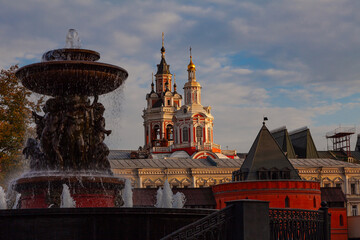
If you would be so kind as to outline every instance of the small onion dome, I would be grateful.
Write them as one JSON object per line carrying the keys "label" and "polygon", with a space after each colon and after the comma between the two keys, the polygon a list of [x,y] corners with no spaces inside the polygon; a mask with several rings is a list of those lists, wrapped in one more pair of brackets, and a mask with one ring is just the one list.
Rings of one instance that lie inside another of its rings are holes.
{"label": "small onion dome", "polygon": [[188,70],[197,70],[195,69],[195,65],[192,61],[192,58],[190,55],[190,62],[188,66]]}

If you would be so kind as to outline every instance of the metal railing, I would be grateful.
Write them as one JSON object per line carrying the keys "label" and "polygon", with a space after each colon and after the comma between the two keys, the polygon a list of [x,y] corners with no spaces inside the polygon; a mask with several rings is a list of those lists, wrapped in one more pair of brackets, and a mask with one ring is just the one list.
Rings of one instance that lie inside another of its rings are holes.
{"label": "metal railing", "polygon": [[164,237],[160,240],[190,240],[194,239],[199,240],[204,239],[202,240],[207,240],[228,239],[227,234],[231,231],[230,227],[231,227],[230,221],[231,221],[233,217],[232,210],[233,206],[231,205],[223,209],[213,213],[203,218],[176,231],[171,234]]}
{"label": "metal railing", "polygon": [[286,240],[290,239],[295,240],[328,240],[330,236],[330,217],[326,218],[325,216],[328,215],[328,212],[323,210],[314,211],[310,210],[292,209],[269,209],[270,225],[270,240]]}
{"label": "metal railing", "polygon": [[[222,239],[227,240],[238,239],[249,240],[256,239],[256,234],[260,227],[263,229],[267,228],[267,232],[265,236],[270,236],[269,240],[331,240],[330,229],[330,216],[325,202],[322,203],[322,207],[318,210],[288,209],[279,209],[271,208],[261,212],[258,211],[258,208],[253,209],[254,213],[244,215],[238,217],[239,213],[244,214],[246,205],[243,205],[242,210],[239,211],[239,206],[235,201],[225,208],[209,215],[170,234],[160,240],[175,240],[190,239],[217,240]],[[260,214],[262,219],[267,218],[265,225],[259,226],[259,223],[253,224],[249,224],[249,219],[253,219],[254,215],[251,214]],[[243,231],[252,232],[252,235],[244,234]]]}

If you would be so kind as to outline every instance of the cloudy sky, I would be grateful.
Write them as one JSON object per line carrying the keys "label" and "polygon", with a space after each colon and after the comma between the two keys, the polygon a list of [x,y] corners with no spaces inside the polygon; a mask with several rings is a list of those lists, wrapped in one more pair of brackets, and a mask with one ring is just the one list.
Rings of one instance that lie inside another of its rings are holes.
{"label": "cloudy sky", "polygon": [[[202,85],[202,102],[204,106],[210,105],[215,118],[214,139],[224,149],[235,149],[241,152],[247,152],[261,126],[263,115],[269,118],[267,126],[272,129],[286,125],[289,131],[305,126],[310,128],[318,150],[326,150],[325,133],[341,126],[360,127],[360,14],[360,1],[334,0],[279,0],[265,1],[261,0],[163,1],[149,0],[143,1],[93,0],[0,0],[0,68],[7,68],[13,64],[25,65],[39,61],[44,51],[64,47],[66,34],[69,28],[75,28],[79,33],[83,48],[92,49],[101,53],[100,61],[121,66],[129,71],[129,77],[122,88],[101,98],[106,108],[107,128],[114,131],[106,141],[111,149],[135,149],[143,143],[142,111],[146,105],[145,96],[150,90],[152,72],[156,72],[156,66],[160,61],[161,33],[165,32],[166,59],[181,91],[187,77],[186,67],[189,61],[189,45],[193,50],[193,59],[197,69],[197,79]],[[356,139],[354,134],[352,149]]]}

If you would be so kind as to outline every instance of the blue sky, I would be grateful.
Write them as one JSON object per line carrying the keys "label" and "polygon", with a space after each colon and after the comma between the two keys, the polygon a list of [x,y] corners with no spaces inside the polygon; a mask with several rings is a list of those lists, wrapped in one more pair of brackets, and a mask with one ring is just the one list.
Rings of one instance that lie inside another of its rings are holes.
{"label": "blue sky", "polygon": [[[326,149],[325,133],[339,126],[359,126],[360,102],[360,2],[347,0],[297,0],[249,1],[227,0],[197,1],[154,1],[48,0],[0,0],[0,68],[7,68],[13,64],[24,65],[40,61],[42,55],[45,51],[65,46],[65,36],[69,28],[75,28],[79,33],[83,48],[97,50],[101,55],[100,61],[120,66],[128,70],[129,77],[122,88],[100,99],[106,107],[107,127],[114,131],[106,141],[111,149],[134,149],[143,144],[142,110],[145,106],[145,94],[150,91],[151,76],[160,60],[161,32],[165,32],[166,59],[172,73],[176,74],[178,89],[182,91],[182,87],[186,80],[186,67],[189,61],[189,46],[193,49],[193,59],[197,69],[197,79],[202,85],[202,102],[204,106],[211,105],[215,121],[215,142],[225,147],[247,153],[260,128],[263,116],[269,116],[268,127],[272,129],[286,125],[289,131],[308,125],[319,150]],[[357,137],[353,136],[353,146]]]}

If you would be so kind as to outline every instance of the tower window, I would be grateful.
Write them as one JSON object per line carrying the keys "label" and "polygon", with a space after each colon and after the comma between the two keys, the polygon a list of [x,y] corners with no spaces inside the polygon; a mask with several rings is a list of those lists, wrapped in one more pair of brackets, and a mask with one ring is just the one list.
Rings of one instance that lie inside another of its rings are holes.
{"label": "tower window", "polygon": [[203,132],[202,127],[198,126],[197,128],[196,126],[196,132],[197,142],[201,144],[202,144],[202,130]]}
{"label": "tower window", "polygon": [[168,106],[172,105],[171,104],[171,101],[169,99],[168,101]]}
{"label": "tower window", "polygon": [[290,201],[288,196],[286,196],[285,201],[285,208],[289,208],[290,206]]}
{"label": "tower window", "polygon": [[160,138],[160,129],[159,125],[155,125],[154,128],[154,139],[155,139],[159,140]]}
{"label": "tower window", "polygon": [[183,142],[188,142],[189,140],[188,132],[188,128],[186,127],[184,127],[183,130]]}
{"label": "tower window", "polygon": [[340,215],[339,218],[339,224],[340,226],[344,226],[343,217],[343,215]]}
{"label": "tower window", "polygon": [[197,128],[196,126],[196,136],[199,137],[197,138],[202,137],[202,127],[198,126]]}
{"label": "tower window", "polygon": [[173,140],[173,126],[171,125],[167,125],[166,131],[167,133],[167,139],[169,140]]}
{"label": "tower window", "polygon": [[314,196],[313,201],[313,207],[316,208],[316,198]]}

